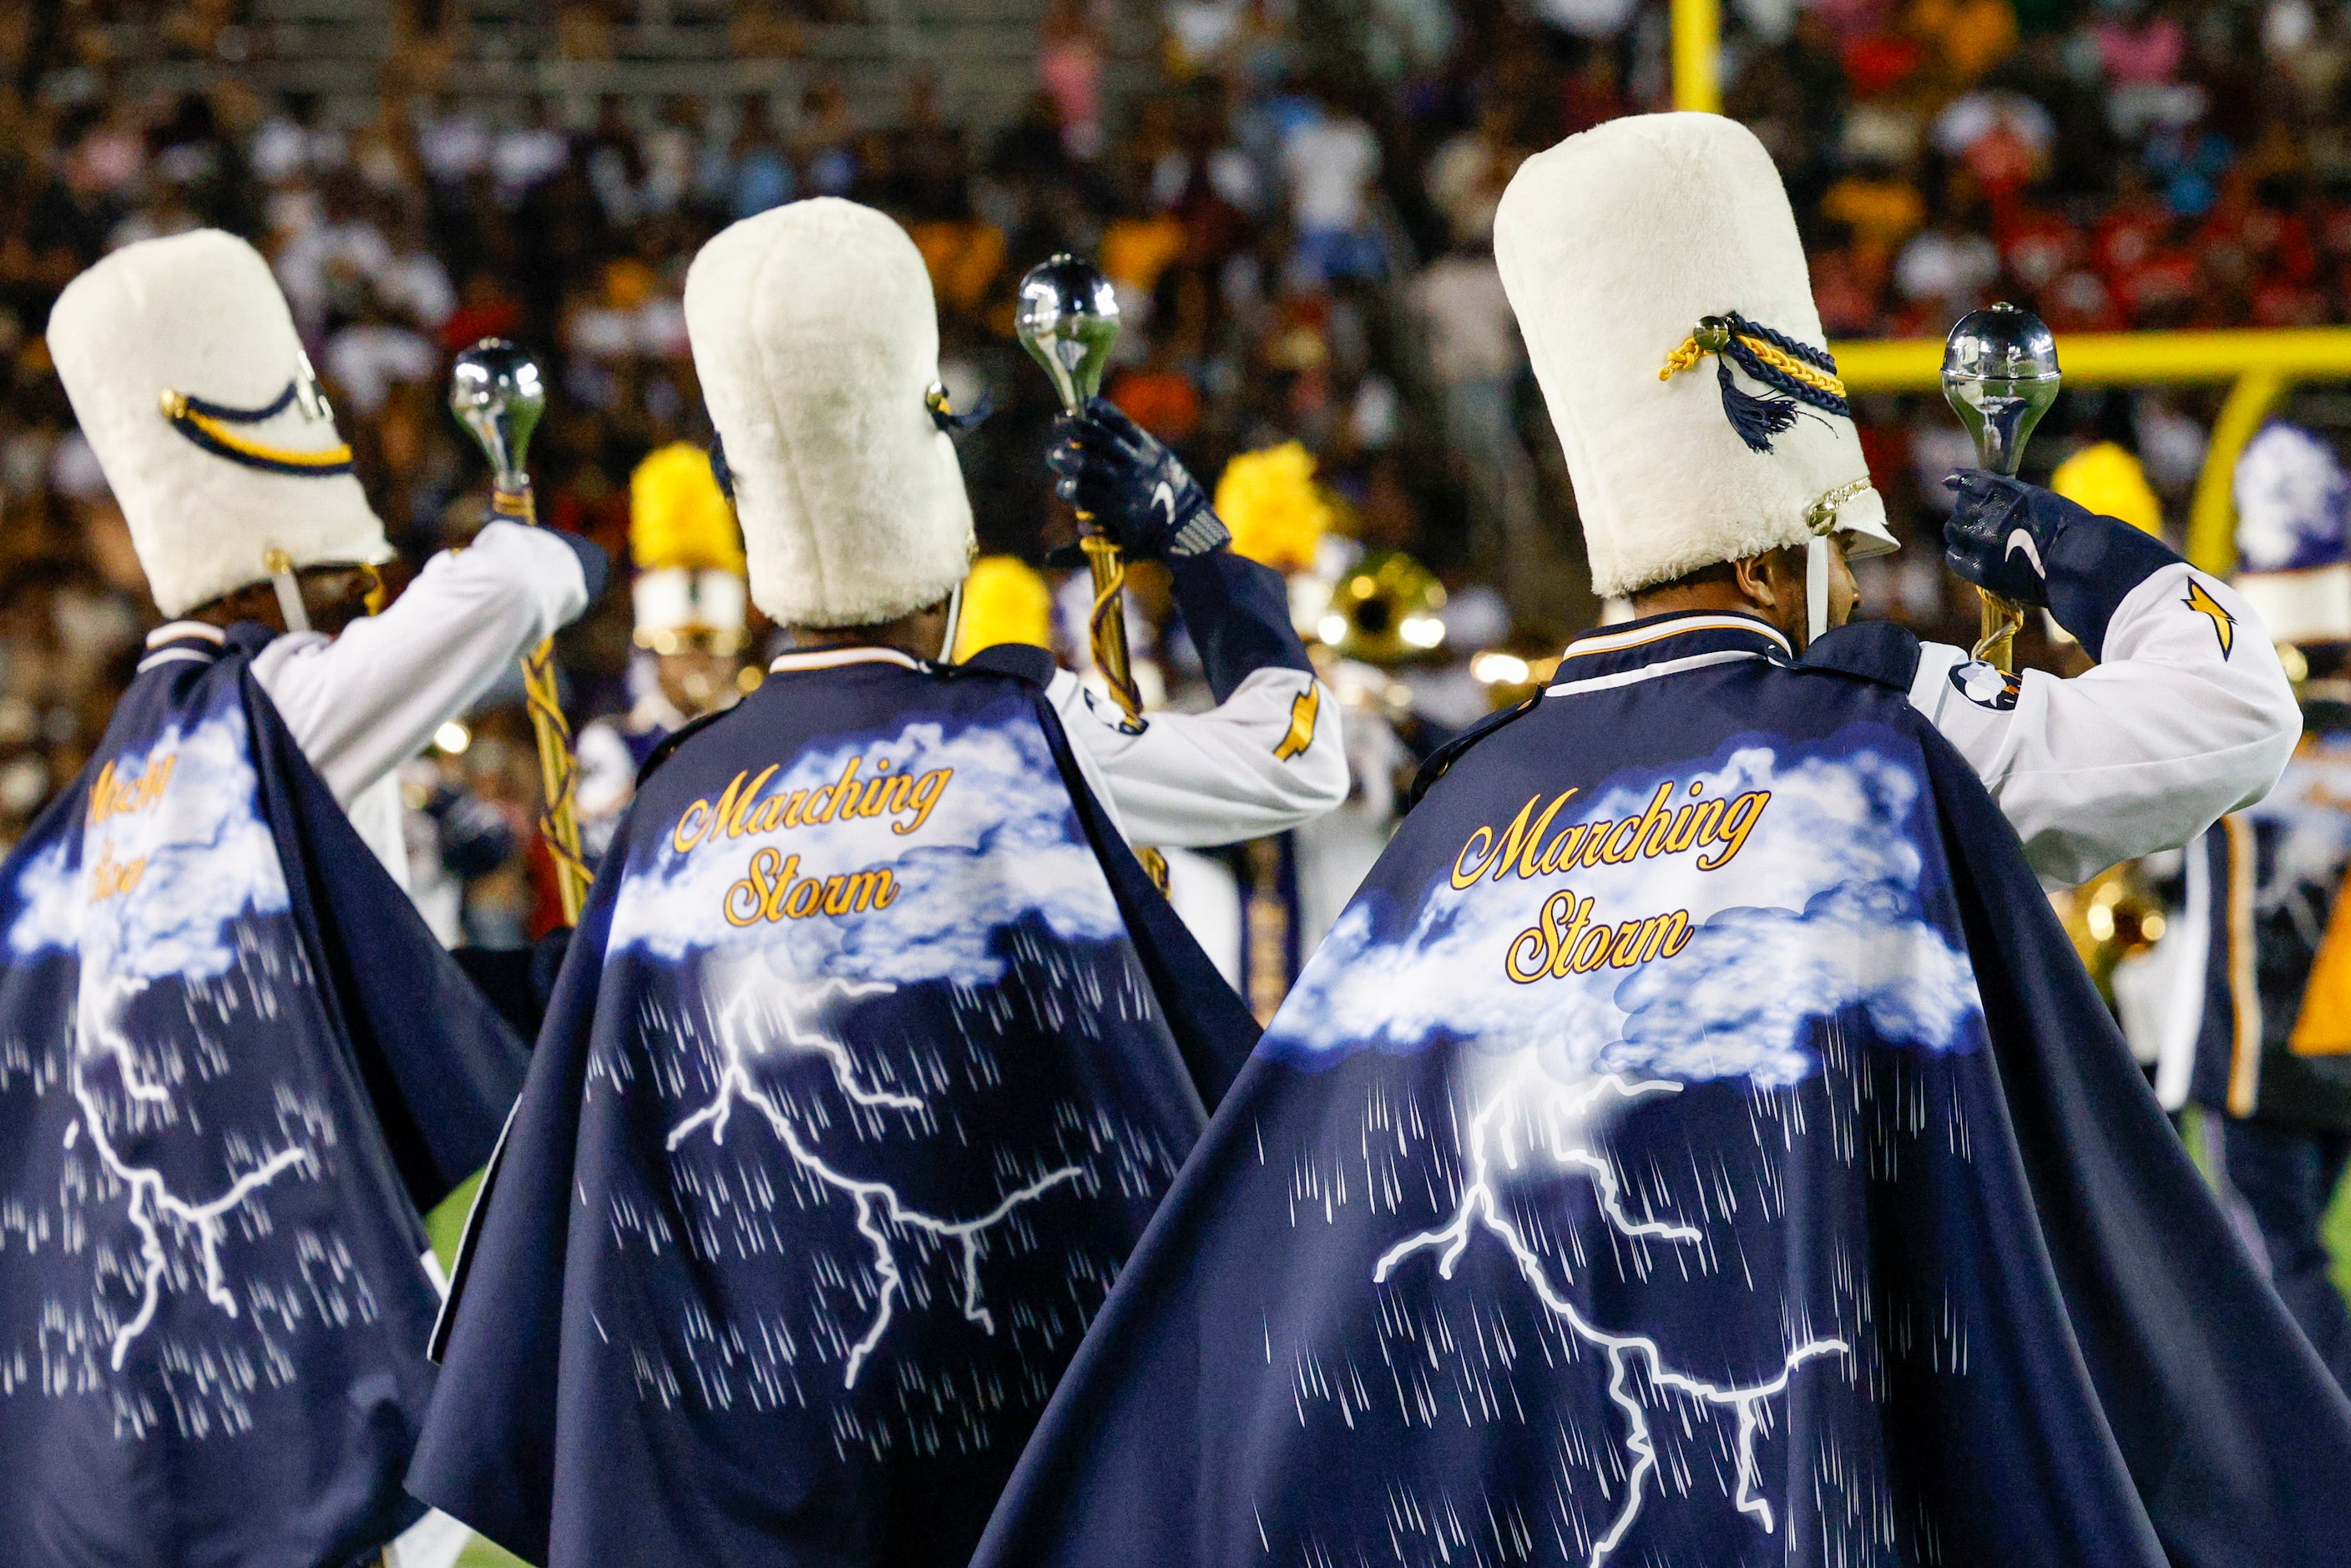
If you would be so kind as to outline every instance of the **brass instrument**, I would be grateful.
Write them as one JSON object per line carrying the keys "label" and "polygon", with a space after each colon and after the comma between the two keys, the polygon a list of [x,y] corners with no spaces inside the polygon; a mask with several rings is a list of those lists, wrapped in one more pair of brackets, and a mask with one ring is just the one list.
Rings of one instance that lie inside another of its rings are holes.
{"label": "brass instrument", "polygon": [[2115,971],[2126,961],[2147,951],[2162,937],[2166,925],[2162,903],[2152,892],[2139,861],[2128,861],[2103,872],[2080,886],[2050,894],[2052,904],[2084,965],[2103,996],[2113,1002]]}
{"label": "brass instrument", "polygon": [[[2053,333],[2037,315],[2001,302],[1966,315],[1953,327],[1947,340],[1941,376],[1945,397],[1974,441],[1979,467],[2012,478],[2018,472],[2025,444],[2037,423],[2059,393],[2062,378]],[[2013,641],[2024,620],[2023,608],[1981,589],[1980,636],[1971,653],[2006,674],[2014,670]]]}
{"label": "brass instrument", "polygon": [[[490,337],[458,355],[452,372],[449,402],[453,413],[487,456],[494,473],[493,517],[535,525],[535,500],[524,462],[527,446],[546,403],[538,367],[525,351],[507,340]],[[576,925],[591,879],[581,853],[574,801],[577,770],[568,723],[559,705],[553,665],[554,645],[550,636],[524,656],[522,663],[528,707],[536,739],[546,803],[539,823],[553,859],[565,921]]]}
{"label": "brass instrument", "polygon": [[1439,615],[1446,602],[1446,591],[1435,574],[1405,552],[1392,550],[1371,553],[1338,582],[1316,626],[1317,639],[1340,657],[1381,665],[1401,663],[1435,650],[1445,639],[1445,624]]}

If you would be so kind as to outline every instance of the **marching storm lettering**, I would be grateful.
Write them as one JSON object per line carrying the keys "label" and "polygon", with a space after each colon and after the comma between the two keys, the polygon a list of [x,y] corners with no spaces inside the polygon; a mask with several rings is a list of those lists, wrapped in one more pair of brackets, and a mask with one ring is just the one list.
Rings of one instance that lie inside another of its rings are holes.
{"label": "marching storm lettering", "polygon": [[[1514,869],[1521,879],[1581,866],[1615,864],[1699,849],[1695,864],[1701,872],[1720,869],[1740,852],[1771,800],[1770,791],[1752,791],[1731,799],[1686,802],[1676,810],[1667,805],[1676,788],[1676,780],[1662,782],[1641,817],[1572,824],[1546,841],[1543,837],[1562,808],[1579,791],[1571,787],[1536,815],[1540,795],[1532,796],[1498,838],[1494,829],[1482,824],[1468,836],[1456,860],[1450,882],[1456,890],[1466,890],[1488,873],[1499,883]],[[1690,795],[1699,794],[1702,785],[1694,779],[1687,787]]]}
{"label": "marching storm lettering", "polygon": [[893,834],[907,835],[918,831],[929,818],[952,778],[952,768],[938,768],[918,775],[891,772],[893,764],[886,757],[874,762],[874,777],[862,780],[857,777],[864,759],[852,757],[834,785],[760,799],[760,793],[780,765],[771,764],[756,776],[739,772],[715,802],[698,798],[686,807],[673,831],[671,845],[679,854],[722,837],[729,838],[861,818],[904,817],[891,825]]}
{"label": "marching storm lettering", "polygon": [[1594,899],[1587,895],[1579,900],[1572,890],[1560,890],[1546,899],[1539,924],[1514,936],[1504,959],[1509,977],[1519,984],[1593,971],[1604,966],[1624,969],[1656,957],[1672,957],[1680,952],[1690,940],[1691,925],[1686,910],[1614,924],[1590,922]]}
{"label": "marching storm lettering", "polygon": [[[919,774],[893,770],[891,758],[875,758],[871,778],[859,779],[866,759],[852,757],[833,785],[762,797],[761,793],[780,765],[771,764],[755,776],[747,770],[737,774],[715,801],[697,798],[682,812],[670,839],[679,854],[717,840],[868,818],[893,818],[891,831],[901,836],[915,833],[929,819],[952,779],[954,769],[943,768]],[[759,923],[851,915],[888,909],[898,893],[893,872],[883,866],[846,873],[799,875],[800,856],[765,845],[752,853],[743,878],[727,886],[721,909],[727,924],[739,928]]]}
{"label": "marching storm lettering", "polygon": [[[91,786],[86,815],[86,830],[95,830],[113,819],[146,811],[161,802],[176,761],[176,753],[152,760],[141,776],[119,777],[115,761],[105,763]],[[100,841],[91,873],[90,903],[99,903],[133,891],[142,879],[147,864],[144,857],[123,861],[115,860],[110,838]]]}
{"label": "marching storm lettering", "polygon": [[90,789],[85,826],[95,829],[115,817],[141,812],[159,803],[167,786],[178,757],[176,753],[154,759],[140,776],[126,778],[118,775],[116,763],[110,760],[101,768]]}
{"label": "marching storm lettering", "polygon": [[[1553,821],[1578,790],[1571,787],[1537,811],[1542,797],[1532,795],[1501,832],[1483,824],[1470,833],[1456,859],[1450,881],[1456,890],[1467,890],[1486,877],[1499,883],[1514,872],[1521,878],[1697,851],[1696,869],[1717,871],[1738,856],[1771,798],[1768,790],[1669,805],[1678,783],[1669,779],[1658,786],[1645,811],[1638,817],[1571,824],[1547,839]],[[1562,889],[1546,898],[1538,923],[1516,934],[1504,955],[1504,970],[1513,982],[1524,984],[1609,967],[1623,968],[1678,954],[1690,940],[1691,924],[1686,909],[1614,923],[1591,920],[1594,900]],[[1703,786],[1694,779],[1687,786],[1689,796],[1699,796]]]}
{"label": "marching storm lettering", "polygon": [[741,928],[764,920],[807,919],[818,915],[839,915],[888,908],[898,894],[893,871],[883,866],[847,874],[799,877],[799,855],[784,856],[773,847],[762,847],[752,855],[746,877],[729,885],[724,896],[723,912],[728,924]]}

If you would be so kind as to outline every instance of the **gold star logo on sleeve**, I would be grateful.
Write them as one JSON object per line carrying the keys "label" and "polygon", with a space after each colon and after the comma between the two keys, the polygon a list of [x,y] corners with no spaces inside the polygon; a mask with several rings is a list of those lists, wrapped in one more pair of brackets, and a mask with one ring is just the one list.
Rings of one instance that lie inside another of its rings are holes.
{"label": "gold star logo on sleeve", "polygon": [[1288,732],[1273,751],[1278,759],[1287,761],[1305,752],[1313,739],[1319,713],[1319,685],[1310,684],[1309,687],[1297,697],[1291,705]]}
{"label": "gold star logo on sleeve", "polygon": [[2206,591],[2199,580],[2191,576],[2188,581],[2188,594],[2182,601],[2193,612],[2206,616],[2213,624],[2224,661],[2232,649],[2234,622],[2233,616]]}

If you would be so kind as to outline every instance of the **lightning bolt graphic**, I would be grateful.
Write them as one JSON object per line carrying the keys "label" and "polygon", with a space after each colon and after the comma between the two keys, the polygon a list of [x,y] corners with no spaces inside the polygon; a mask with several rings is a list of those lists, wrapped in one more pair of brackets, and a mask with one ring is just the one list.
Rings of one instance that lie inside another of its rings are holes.
{"label": "lightning bolt graphic", "polygon": [[[1471,1117],[1467,1143],[1470,1176],[1447,1225],[1406,1238],[1381,1257],[1374,1268],[1374,1283],[1385,1283],[1397,1266],[1419,1251],[1439,1249],[1438,1278],[1448,1279],[1479,1228],[1490,1233],[1506,1245],[1539,1301],[1581,1340],[1603,1351],[1610,1360],[1609,1399],[1626,1414],[1625,1448],[1632,1456],[1625,1503],[1609,1529],[1594,1542],[1586,1568],[1602,1568],[1637,1519],[1646,1499],[1645,1485],[1658,1465],[1647,1407],[1631,1384],[1635,1365],[1641,1364],[1651,1385],[1673,1390],[1708,1406],[1733,1410],[1737,1422],[1735,1507],[1771,1532],[1775,1522],[1769,1501],[1755,1492],[1759,1471],[1754,1450],[1764,1403],[1785,1390],[1795,1369],[1810,1360],[1850,1350],[1842,1339],[1812,1339],[1786,1352],[1777,1375],[1760,1384],[1723,1386],[1667,1365],[1658,1343],[1645,1336],[1610,1332],[1588,1322],[1561,1290],[1500,1205],[1490,1165],[1489,1142],[1499,1144],[1506,1167],[1518,1170],[1520,1156],[1512,1124],[1522,1120],[1544,1134],[1552,1163],[1589,1174],[1600,1210],[1621,1235],[1690,1244],[1704,1239],[1697,1228],[1673,1222],[1634,1219],[1625,1212],[1612,1164],[1579,1136],[1585,1115],[1604,1094],[1627,1102],[1681,1091],[1679,1083],[1606,1074],[1570,1092],[1550,1082],[1529,1053]],[[1542,1098],[1528,1105],[1528,1091]]]}
{"label": "lightning bolt graphic", "polygon": [[[947,1220],[907,1207],[890,1184],[850,1176],[834,1169],[801,1141],[798,1128],[773,1098],[751,1077],[748,1060],[765,1054],[752,1025],[771,1022],[780,1026],[786,1043],[826,1056],[843,1094],[857,1104],[920,1113],[929,1109],[923,1099],[860,1085],[847,1045],[830,1034],[804,1028],[790,1008],[763,1008],[754,988],[747,986],[717,1014],[719,1046],[726,1058],[714,1100],[672,1129],[665,1146],[673,1153],[698,1129],[707,1125],[714,1145],[722,1145],[734,1103],[738,1098],[759,1110],[797,1166],[819,1182],[848,1197],[855,1207],[857,1229],[873,1248],[873,1270],[880,1283],[872,1321],[846,1360],[843,1388],[853,1388],[866,1361],[889,1329],[904,1290],[904,1276],[888,1228],[918,1230],[961,1247],[961,1308],[964,1317],[993,1335],[995,1320],[982,1302],[977,1262],[982,1236],[1019,1207],[1083,1174],[1081,1166],[1060,1166],[1007,1195],[989,1211],[971,1219]],[[827,980],[801,998],[811,1005],[892,992],[892,984]]]}
{"label": "lightning bolt graphic", "polygon": [[[723,1144],[726,1126],[737,1095],[763,1103],[749,1074],[747,1061],[767,1054],[760,1035],[764,1030],[779,1030],[786,1045],[822,1055],[831,1067],[838,1088],[853,1104],[869,1109],[888,1109],[920,1113],[928,1109],[922,1098],[861,1084],[847,1046],[828,1032],[804,1025],[788,1002],[747,983],[715,1017],[726,1064],[715,1099],[672,1132],[668,1146],[673,1149],[704,1122],[713,1123],[713,1142]],[[797,998],[813,1014],[831,1001],[858,999],[894,990],[888,983],[827,979]]]}
{"label": "lightning bolt graphic", "polygon": [[98,1096],[88,1086],[83,1065],[88,1059],[112,1058],[124,1094],[135,1103],[169,1104],[171,1092],[145,1077],[127,1040],[112,1022],[137,985],[115,980],[100,1003],[78,1006],[77,1041],[71,1063],[71,1090],[82,1111],[82,1123],[68,1125],[65,1139],[70,1147],[78,1126],[86,1126],[101,1165],[131,1191],[126,1216],[141,1237],[142,1301],[137,1312],[116,1331],[111,1350],[112,1369],[121,1371],[131,1346],[147,1331],[158,1312],[169,1262],[159,1219],[193,1232],[201,1256],[203,1289],[206,1299],[232,1320],[240,1314],[236,1300],[225,1285],[219,1250],[225,1239],[225,1218],[288,1167],[312,1163],[308,1146],[288,1145],[235,1180],[226,1192],[207,1201],[194,1202],[172,1193],[161,1171],[130,1165],[109,1136]]}

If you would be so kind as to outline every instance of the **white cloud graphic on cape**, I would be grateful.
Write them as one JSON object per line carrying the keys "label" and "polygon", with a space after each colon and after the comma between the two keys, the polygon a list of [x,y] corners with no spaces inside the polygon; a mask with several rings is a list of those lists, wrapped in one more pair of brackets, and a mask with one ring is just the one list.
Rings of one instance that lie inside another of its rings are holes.
{"label": "white cloud graphic on cape", "polygon": [[[26,959],[47,948],[78,953],[91,977],[134,984],[174,976],[195,981],[219,977],[236,963],[233,923],[246,915],[286,912],[288,897],[275,839],[257,810],[258,781],[249,757],[244,713],[233,706],[217,715],[166,729],[141,753],[117,758],[116,778],[134,781],[166,758],[172,759],[168,785],[152,805],[115,815],[88,831],[64,834],[24,865],[16,892],[23,904],[6,936],[11,956]],[[144,862],[134,887],[93,903],[91,871],[102,856],[117,864]],[[80,854],[68,854],[78,837]]]}
{"label": "white cloud graphic on cape", "polygon": [[[886,737],[860,737],[806,749],[766,782],[762,799],[832,785],[852,758],[864,758],[863,780],[887,758],[892,775],[954,769],[921,829],[901,835],[892,827],[907,816],[880,816],[706,840],[679,854],[664,821],[650,860],[632,862],[612,915],[609,951],[631,947],[675,962],[701,951],[757,947],[772,971],[798,980],[838,978],[904,984],[943,978],[967,987],[990,984],[1005,971],[995,933],[1033,913],[1064,940],[1100,941],[1123,936],[1123,922],[1101,866],[1085,841],[1042,728],[1025,712],[954,728],[935,719],[914,722]],[[745,877],[751,855],[766,846],[799,857],[799,875],[823,877],[887,866],[896,883],[890,904],[852,915],[730,925],[722,912],[728,887]]]}
{"label": "white cloud graphic on cape", "polygon": [[[1766,745],[1734,748],[1719,765],[1644,774],[1573,799],[1551,826],[1639,816],[1663,778],[1700,781],[1705,800],[1769,789],[1771,798],[1740,852],[1719,870],[1697,871],[1695,852],[1497,882],[1489,875],[1460,891],[1440,872],[1401,932],[1380,893],[1360,895],[1332,929],[1268,1032],[1265,1047],[1309,1062],[1365,1049],[1408,1053],[1447,1040],[1494,1054],[1540,1048],[1565,1078],[1606,1072],[1688,1082],[1744,1075],[1764,1085],[1789,1085],[1809,1075],[1808,1020],[1858,1007],[1883,1038],[1945,1050],[1968,1044],[1980,1011],[1969,957],[1926,920],[1917,896],[1925,859],[1913,836],[1925,787],[1912,768],[1872,748],[1785,760]],[[1502,958],[1515,935],[1535,925],[1545,898],[1562,887],[1594,899],[1594,921],[1619,921],[1687,909],[1692,925],[1689,944],[1674,958],[1518,985],[1505,977]],[[1447,821],[1438,852],[1448,859],[1477,823]]]}

